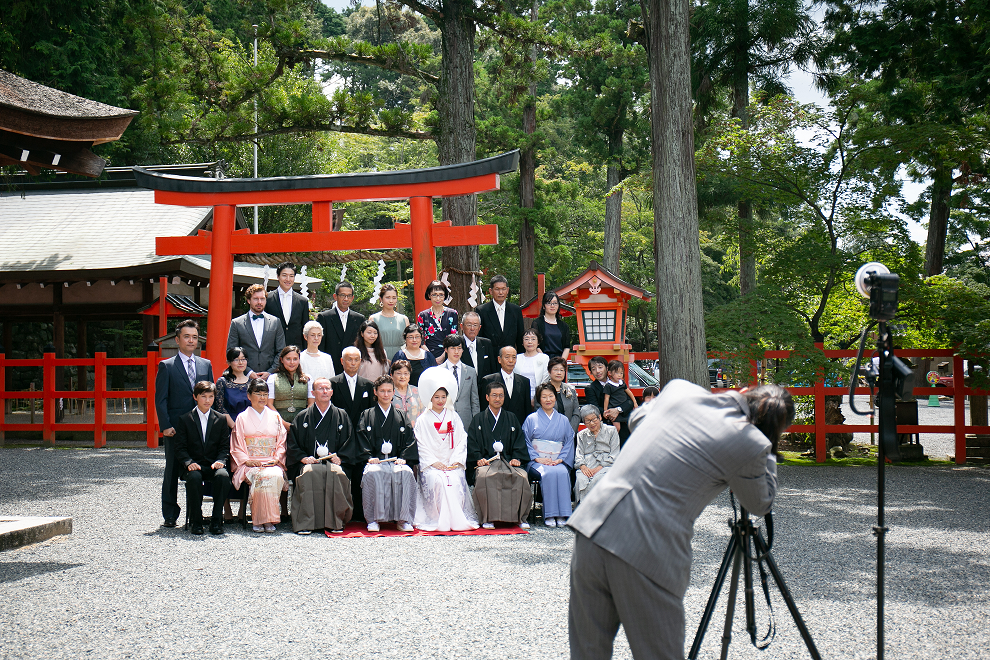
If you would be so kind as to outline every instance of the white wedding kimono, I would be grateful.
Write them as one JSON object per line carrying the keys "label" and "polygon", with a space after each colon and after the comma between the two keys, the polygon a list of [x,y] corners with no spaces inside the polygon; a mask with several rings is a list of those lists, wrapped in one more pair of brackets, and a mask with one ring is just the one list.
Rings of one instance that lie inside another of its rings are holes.
{"label": "white wedding kimono", "polygon": [[[452,409],[446,408],[439,415],[430,408],[424,411],[417,420],[414,429],[419,453],[420,477],[420,492],[414,524],[416,528],[428,531],[459,531],[477,529],[479,525],[465,475],[467,448],[467,435],[460,418]],[[447,466],[457,463],[463,466],[453,470],[440,470],[432,466],[435,462]]]}

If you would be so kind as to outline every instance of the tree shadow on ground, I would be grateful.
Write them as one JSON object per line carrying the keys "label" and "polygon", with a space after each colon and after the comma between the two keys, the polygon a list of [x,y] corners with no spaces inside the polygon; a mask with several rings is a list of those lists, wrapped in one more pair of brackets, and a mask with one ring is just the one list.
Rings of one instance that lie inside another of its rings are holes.
{"label": "tree shadow on ground", "polygon": [[82,566],[85,564],[77,563],[45,562],[28,562],[14,561],[8,562],[0,561],[0,583],[5,583],[17,581],[49,573],[58,572]]}

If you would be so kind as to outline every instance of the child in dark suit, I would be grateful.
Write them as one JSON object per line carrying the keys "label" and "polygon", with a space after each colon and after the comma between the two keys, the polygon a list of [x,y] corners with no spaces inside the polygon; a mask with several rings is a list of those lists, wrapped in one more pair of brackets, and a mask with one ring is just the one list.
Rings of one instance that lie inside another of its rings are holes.
{"label": "child in dark suit", "polygon": [[612,424],[620,434],[622,440],[622,426],[628,422],[631,411],[637,407],[636,397],[623,381],[624,369],[623,363],[617,360],[611,360],[607,366],[608,379],[604,385],[604,397],[603,408],[606,410],[610,408],[617,408],[621,411]]}

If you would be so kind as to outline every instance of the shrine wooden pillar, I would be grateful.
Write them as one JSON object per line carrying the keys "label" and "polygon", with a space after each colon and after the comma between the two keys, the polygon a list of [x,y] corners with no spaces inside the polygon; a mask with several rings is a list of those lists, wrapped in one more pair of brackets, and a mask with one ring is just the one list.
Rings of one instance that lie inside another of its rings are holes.
{"label": "shrine wooden pillar", "polygon": [[205,356],[211,363],[215,377],[226,369],[226,344],[231,322],[231,316],[233,288],[233,254],[231,250],[231,237],[235,227],[235,219],[236,207],[231,205],[219,205],[214,207],[211,253],[211,266],[208,326]]}
{"label": "shrine wooden pillar", "polygon": [[414,301],[412,305],[413,314],[424,305],[425,293],[428,286],[437,276],[436,250],[434,246],[433,235],[433,214],[432,197],[427,197],[418,196],[410,198],[411,244],[414,269]]}

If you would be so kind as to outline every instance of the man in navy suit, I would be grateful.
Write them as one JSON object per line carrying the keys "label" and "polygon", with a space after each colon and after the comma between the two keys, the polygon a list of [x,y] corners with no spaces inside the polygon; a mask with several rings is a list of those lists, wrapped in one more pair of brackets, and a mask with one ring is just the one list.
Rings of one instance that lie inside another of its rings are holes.
{"label": "man in navy suit", "polygon": [[194,387],[196,406],[193,410],[179,417],[175,426],[175,440],[176,459],[183,467],[186,484],[187,513],[190,521],[190,532],[195,535],[203,535],[202,501],[204,480],[212,484],[213,507],[210,528],[211,535],[223,534],[223,507],[232,481],[225,464],[229,455],[230,431],[225,416],[213,409],[216,388],[213,382],[199,380]]}
{"label": "man in navy suit", "polygon": [[278,288],[267,294],[267,301],[264,311],[274,316],[282,323],[285,345],[294,345],[305,351],[306,343],[303,337],[303,327],[309,320],[309,302],[307,298],[292,289],[295,277],[295,269],[292,263],[285,262],[277,266]]}
{"label": "man in navy suit", "polygon": [[320,350],[330,355],[333,361],[336,374],[340,374],[343,370],[341,359],[343,348],[354,346],[358,331],[365,318],[362,314],[350,309],[354,296],[353,286],[348,281],[340,281],[335,288],[334,299],[335,303],[331,308],[318,314],[316,319],[323,328],[324,334]]}
{"label": "man in navy suit", "polygon": [[180,417],[196,407],[193,385],[200,381],[215,382],[210,361],[193,355],[199,344],[199,327],[196,321],[188,319],[179,323],[176,328],[176,341],[180,354],[159,363],[156,377],[155,398],[159,427],[165,439],[165,468],[162,486],[162,511],[165,527],[175,527],[180,511],[177,501],[179,471],[176,464],[175,449],[175,425]]}

